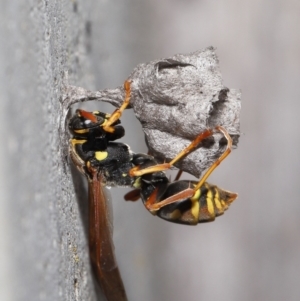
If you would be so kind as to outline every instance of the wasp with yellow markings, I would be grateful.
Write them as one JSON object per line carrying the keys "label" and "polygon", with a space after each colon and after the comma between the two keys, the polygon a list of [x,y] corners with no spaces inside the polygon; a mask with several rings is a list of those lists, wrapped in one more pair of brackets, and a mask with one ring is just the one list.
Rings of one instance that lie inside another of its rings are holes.
{"label": "wasp with yellow markings", "polygon": [[[214,185],[208,184],[206,180],[212,172],[230,153],[232,145],[231,137],[224,128],[219,126],[213,129],[208,129],[200,134],[169,163],[158,164],[155,158],[149,155],[133,153],[127,144],[114,142],[125,134],[124,128],[120,124],[120,118],[124,109],[130,104],[130,82],[126,81],[124,86],[126,95],[123,105],[110,115],[99,112],[87,112],[79,109],[69,123],[69,129],[73,136],[70,142],[70,157],[78,169],[87,177],[89,184],[89,240],[91,261],[98,280],[106,297],[109,301],[120,300],[127,300],[125,291],[114,254],[109,218],[103,186],[125,186],[136,188],[125,195],[125,200],[137,201],[140,197],[147,210],[165,220],[179,224],[194,225],[204,222],[212,221],[226,210],[232,201],[236,199],[237,194],[221,189]],[[221,156],[216,160],[199,181],[179,180],[171,182],[166,175],[164,171],[169,169],[177,162],[196,148],[202,141],[216,132],[222,133],[227,140],[227,147]]]}

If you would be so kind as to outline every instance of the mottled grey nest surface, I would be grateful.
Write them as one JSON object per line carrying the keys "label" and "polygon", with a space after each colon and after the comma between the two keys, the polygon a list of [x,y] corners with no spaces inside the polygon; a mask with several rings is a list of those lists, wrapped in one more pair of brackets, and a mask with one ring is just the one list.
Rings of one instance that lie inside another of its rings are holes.
{"label": "mottled grey nest surface", "polygon": [[[179,54],[167,59],[162,59],[138,65],[127,79],[131,81],[131,95],[130,106],[134,111],[143,128],[149,150],[157,159],[170,161],[200,133],[206,129],[220,125],[227,129],[233,139],[233,143],[236,147],[240,133],[240,125],[239,116],[241,108],[241,95],[239,91],[225,87],[219,69],[217,57],[213,46],[203,50],[184,55]],[[212,138],[201,144],[199,148],[190,154],[175,166],[198,177],[224,150],[224,140],[222,134],[216,133]],[[98,100],[108,102],[116,106],[120,106],[124,98],[124,92],[123,85],[117,88],[93,92],[78,87],[68,86],[65,91],[64,106],[66,110],[74,103],[90,100]]]}

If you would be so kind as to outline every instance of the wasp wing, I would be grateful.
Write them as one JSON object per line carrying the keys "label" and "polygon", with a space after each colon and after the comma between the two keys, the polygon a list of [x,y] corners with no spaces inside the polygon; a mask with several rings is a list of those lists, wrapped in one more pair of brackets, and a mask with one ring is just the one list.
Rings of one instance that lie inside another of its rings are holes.
{"label": "wasp wing", "polygon": [[126,301],[127,299],[122,279],[121,278],[114,252],[114,248],[112,236],[112,221],[111,223],[112,211],[109,207],[105,193],[103,189],[101,178],[96,170],[89,181],[89,243],[91,262],[98,281],[108,301]]}

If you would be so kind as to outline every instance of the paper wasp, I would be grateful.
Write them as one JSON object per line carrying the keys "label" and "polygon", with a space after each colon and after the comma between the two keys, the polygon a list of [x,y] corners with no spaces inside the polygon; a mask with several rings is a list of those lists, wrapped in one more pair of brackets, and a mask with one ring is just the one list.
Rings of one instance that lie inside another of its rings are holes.
{"label": "paper wasp", "polygon": [[[125,195],[125,199],[134,201],[141,198],[145,206],[151,213],[171,222],[182,224],[195,225],[202,222],[212,221],[226,210],[232,201],[236,199],[237,194],[223,190],[214,185],[209,184],[205,181],[212,172],[230,153],[232,145],[231,137],[224,128],[220,127],[209,129],[201,133],[181,152],[169,163],[158,164],[154,157],[144,154],[134,154],[126,144],[113,142],[123,136],[125,132],[119,119],[124,109],[128,106],[130,99],[130,83],[126,81],[124,86],[126,94],[125,100],[121,107],[114,111],[111,115],[99,112],[87,112],[79,109],[69,123],[69,128],[73,136],[70,142],[70,155],[77,168],[87,177],[89,185],[89,241],[91,261],[99,282],[105,295],[108,300],[127,300],[125,291],[114,254],[112,238],[110,230],[106,201],[102,187],[106,185],[111,186],[121,186],[134,187],[135,189]],[[198,146],[201,141],[212,135],[216,131],[221,132],[227,140],[227,146],[224,152],[213,164],[199,181],[180,180],[172,182],[165,175],[164,170],[170,169],[174,164]]]}

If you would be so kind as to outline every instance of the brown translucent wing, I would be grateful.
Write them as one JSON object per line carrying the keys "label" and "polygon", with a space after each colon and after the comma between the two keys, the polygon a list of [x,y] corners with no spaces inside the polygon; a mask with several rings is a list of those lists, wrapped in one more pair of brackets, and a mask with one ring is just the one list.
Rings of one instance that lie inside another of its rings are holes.
{"label": "brown translucent wing", "polygon": [[127,299],[125,289],[120,274],[114,252],[114,247],[112,237],[112,229],[110,219],[110,214],[108,205],[101,181],[96,170],[93,173],[92,179],[89,179],[89,243],[91,263],[98,282],[101,286],[102,290],[108,301],[126,301]]}

